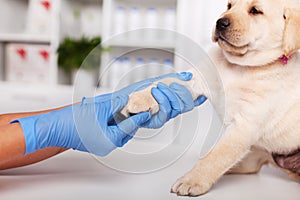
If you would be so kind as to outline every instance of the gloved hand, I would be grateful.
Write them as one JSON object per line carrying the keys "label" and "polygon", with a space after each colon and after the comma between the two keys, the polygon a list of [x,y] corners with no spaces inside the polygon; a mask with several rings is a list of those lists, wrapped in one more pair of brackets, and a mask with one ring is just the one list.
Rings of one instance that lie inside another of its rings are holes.
{"label": "gloved hand", "polygon": [[[159,112],[152,116],[150,121],[142,125],[142,127],[147,128],[152,128],[154,129],[162,127],[166,122],[180,114],[187,112],[191,110],[196,106],[199,106],[208,99],[204,96],[199,96],[194,102],[191,94],[185,87],[181,85],[176,83],[172,83],[169,87],[162,83],[158,83],[158,88],[152,88],[152,95],[156,100],[160,106]],[[188,81],[192,78],[193,74],[189,72],[183,72],[179,73],[174,73],[163,75],[158,77],[152,78],[135,83],[131,85],[116,92],[116,94],[130,94],[137,91],[144,89],[153,83],[166,78],[176,78],[183,81]]]}
{"label": "gloved hand", "polygon": [[199,106],[208,99],[204,96],[199,97],[194,101],[190,92],[183,86],[177,83],[173,83],[168,86],[162,83],[158,83],[157,88],[152,88],[152,94],[155,99],[159,105],[159,112],[152,116],[150,120],[142,125],[142,127],[147,128],[159,128],[163,126],[166,122],[173,118],[174,118],[180,114],[187,112],[191,110],[196,106]]}
{"label": "gloved hand", "polygon": [[118,124],[109,124],[111,119],[113,118],[113,114],[117,112],[125,106],[128,100],[128,95],[122,95],[112,98],[112,94],[107,94],[92,98],[83,98],[82,102],[78,104],[44,114],[23,118],[13,121],[21,124],[25,138],[26,146],[26,150],[25,154],[31,153],[39,149],[55,146],[56,147],[71,148],[86,152],[90,152],[97,155],[102,156],[106,155],[116,148],[124,145],[132,136],[137,130],[139,126],[149,120],[151,116],[149,113],[141,113],[129,118]]}
{"label": "gloved hand", "polygon": [[[181,74],[171,74],[146,80],[129,86],[112,94],[101,95],[94,98],[84,98],[80,104],[76,104],[57,111],[53,111],[48,113],[20,119],[13,121],[21,124],[25,136],[26,150],[25,154],[31,153],[39,149],[53,146],[73,149],[88,152],[102,156],[106,155],[116,148],[124,145],[127,141],[131,139],[139,127],[143,124],[147,127],[155,128],[161,126],[169,119],[176,116],[180,113],[191,109],[191,105],[184,107],[177,107],[183,103],[176,103],[180,99],[184,99],[181,97],[177,99],[170,97],[165,97],[171,94],[170,89],[164,88],[164,93],[158,88],[154,95],[163,105],[161,105],[162,110],[159,116],[163,115],[168,117],[155,117],[150,120],[151,115],[147,112],[138,114],[118,123],[114,119],[114,115],[120,111],[126,104],[128,100],[128,96],[131,92],[145,88],[155,81],[157,81],[162,78],[171,77],[175,77],[184,80],[188,80],[193,76],[189,73],[183,73]],[[165,98],[172,100],[171,105],[169,105]],[[173,109],[163,109],[165,106]],[[177,91],[175,94],[181,96]],[[187,94],[185,92],[183,96]]]}
{"label": "gloved hand", "polygon": [[137,91],[144,89],[153,83],[166,78],[176,78],[183,81],[187,81],[191,79],[193,75],[192,73],[188,72],[182,72],[180,73],[172,73],[168,74],[153,78],[151,78],[141,81],[134,83],[116,92],[116,94],[130,94]]}

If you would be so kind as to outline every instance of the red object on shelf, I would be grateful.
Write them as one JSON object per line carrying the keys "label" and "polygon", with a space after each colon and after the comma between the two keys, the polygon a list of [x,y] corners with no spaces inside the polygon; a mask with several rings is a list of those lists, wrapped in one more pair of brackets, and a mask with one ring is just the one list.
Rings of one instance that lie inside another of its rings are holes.
{"label": "red object on shelf", "polygon": [[19,48],[16,50],[19,55],[22,59],[26,59],[27,53],[25,49],[23,48]]}
{"label": "red object on shelf", "polygon": [[39,51],[39,53],[43,58],[46,62],[47,61],[49,60],[49,56],[50,56],[48,51],[44,50],[40,50],[42,51]]}
{"label": "red object on shelf", "polygon": [[50,2],[45,0],[46,1],[41,1],[41,4],[44,6],[47,11],[49,11],[51,7],[51,3]]}

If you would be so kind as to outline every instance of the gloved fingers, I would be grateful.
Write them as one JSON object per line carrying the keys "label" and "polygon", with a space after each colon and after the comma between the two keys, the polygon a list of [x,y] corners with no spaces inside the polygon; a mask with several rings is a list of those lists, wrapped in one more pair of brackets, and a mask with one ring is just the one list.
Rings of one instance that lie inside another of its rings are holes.
{"label": "gloved fingers", "polygon": [[155,78],[156,81],[158,81],[165,78],[176,78],[183,81],[189,81],[193,76],[194,75],[190,72],[181,72],[179,73],[172,73],[160,76]]}
{"label": "gloved fingers", "polygon": [[[121,146],[119,147],[123,147],[128,141],[132,139],[134,134],[132,135],[127,135],[122,139]],[[135,132],[136,132],[136,131],[135,130]]]}
{"label": "gloved fingers", "polygon": [[130,135],[145,123],[151,119],[151,114],[148,112],[143,112],[128,118],[118,124],[117,125],[120,131],[122,132],[124,138],[126,135]]}
{"label": "gloved fingers", "polygon": [[120,130],[118,126],[112,126],[111,128],[110,126],[110,130],[109,134],[107,134],[111,142],[117,147],[121,147],[131,139],[138,129],[138,127],[129,134],[126,133]]}
{"label": "gloved fingers", "polygon": [[120,90],[115,92],[114,94],[119,95],[123,94],[124,95],[129,95],[134,92],[139,91],[147,87],[152,84],[152,83],[160,80],[166,78],[176,78],[180,80],[187,81],[191,79],[193,75],[192,73],[188,72],[182,72],[180,73],[172,73],[168,74],[153,78],[150,78],[130,85]]}
{"label": "gloved fingers", "polygon": [[153,96],[156,100],[159,105],[159,112],[152,116],[150,120],[142,125],[142,127],[147,128],[159,128],[163,126],[170,118],[171,108],[171,106],[168,99],[160,90],[156,88],[152,88],[152,94]]}
{"label": "gloved fingers", "polygon": [[184,106],[182,108],[181,113],[187,112],[193,109],[194,107],[194,101],[192,95],[188,89],[187,89],[183,86],[177,83],[173,83],[169,86],[171,90],[172,89],[177,96],[182,102]]}
{"label": "gloved fingers", "polygon": [[156,78],[148,78],[150,79],[143,80],[130,85],[116,92],[118,94],[124,94],[129,95],[134,92],[139,91],[143,89],[144,89],[150,85],[157,80],[154,79]]}
{"label": "gloved fingers", "polygon": [[202,95],[203,96],[199,96],[194,102],[194,105],[197,106],[198,106],[204,103],[207,99],[206,97]]}
{"label": "gloved fingers", "polygon": [[114,126],[109,127],[109,134],[107,134],[112,143],[118,147],[121,147],[131,139],[137,131],[138,129],[141,125],[149,120],[151,116],[149,112],[144,112],[131,117],[125,120]]}
{"label": "gloved fingers", "polygon": [[159,105],[159,112],[155,115],[157,115],[158,119],[160,122],[164,123],[170,119],[170,115],[172,110],[172,108],[170,104],[169,100],[165,94],[160,90],[157,88],[152,88],[152,90],[151,91],[153,96]]}
{"label": "gloved fingers", "polygon": [[123,108],[124,108],[127,103],[129,99],[129,96],[124,94],[120,95],[119,95],[115,97],[113,95],[113,97],[110,103],[111,103],[111,113],[112,115],[118,112]]}
{"label": "gloved fingers", "polygon": [[158,84],[157,88],[167,97],[170,103],[171,107],[170,118],[174,118],[175,117],[182,112],[182,111],[184,107],[183,101],[166,85],[162,83],[158,83]]}
{"label": "gloved fingers", "polygon": [[189,81],[193,76],[194,75],[190,72],[182,72],[178,73],[171,73],[160,76],[154,78],[150,78],[136,83],[130,86],[132,92],[137,91],[139,91],[147,87],[153,83],[162,79],[169,78],[176,78],[183,81]]}

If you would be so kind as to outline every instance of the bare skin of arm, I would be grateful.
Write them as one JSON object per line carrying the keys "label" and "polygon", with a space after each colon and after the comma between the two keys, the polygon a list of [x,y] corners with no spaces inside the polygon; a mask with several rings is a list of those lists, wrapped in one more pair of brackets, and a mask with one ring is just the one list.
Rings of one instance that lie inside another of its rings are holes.
{"label": "bare skin of arm", "polygon": [[[35,163],[44,160],[67,150],[67,149],[56,147],[51,147],[39,150],[33,153],[24,156],[25,148],[25,142],[23,132],[21,126],[17,123],[10,124],[10,121],[19,118],[45,113],[52,111],[52,110],[47,110],[45,111],[26,113],[22,113],[8,114],[0,115],[0,170],[19,167]],[[58,109],[53,109],[54,110]]]}

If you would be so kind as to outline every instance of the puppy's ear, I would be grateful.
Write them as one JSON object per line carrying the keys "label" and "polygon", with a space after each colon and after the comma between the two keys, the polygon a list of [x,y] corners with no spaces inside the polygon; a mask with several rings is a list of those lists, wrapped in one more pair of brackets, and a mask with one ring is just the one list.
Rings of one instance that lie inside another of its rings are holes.
{"label": "puppy's ear", "polygon": [[289,56],[300,48],[300,7],[299,5],[293,8],[287,8],[285,9],[285,13],[284,15],[286,23],[285,26],[283,40],[283,46],[284,54],[287,56]]}

